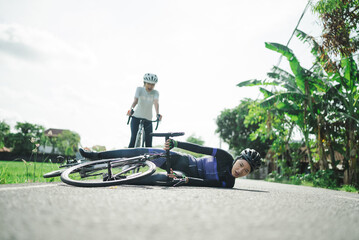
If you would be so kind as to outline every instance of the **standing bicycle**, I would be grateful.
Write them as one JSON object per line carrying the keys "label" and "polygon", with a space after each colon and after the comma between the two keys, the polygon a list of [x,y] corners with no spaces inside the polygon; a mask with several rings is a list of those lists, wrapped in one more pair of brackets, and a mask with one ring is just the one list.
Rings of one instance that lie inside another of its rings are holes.
{"label": "standing bicycle", "polygon": [[[157,116],[157,119],[152,121],[142,118],[137,118],[136,121],[139,121],[138,129],[136,135],[133,147],[135,148],[142,147],[147,147],[146,138],[146,132],[150,132],[151,135],[152,131],[150,131],[146,128],[152,128],[152,123],[156,121],[156,125],[155,130],[157,130],[160,120],[160,116]],[[132,109],[129,117],[128,118],[127,125],[128,125],[131,119],[134,112]],[[152,146],[152,142],[151,140],[151,144]],[[133,145],[129,146],[132,147],[132,146]],[[148,125],[151,124],[150,126]]]}
{"label": "standing bicycle", "polygon": [[[154,105],[156,113],[157,119],[161,121],[162,117],[159,113],[159,92],[156,90],[154,90],[155,85],[158,81],[158,77],[154,74],[146,73],[143,78],[144,86],[136,89],[135,97],[130,109],[127,113],[128,116],[132,116],[131,121],[131,137],[130,142],[128,147],[130,148],[139,147],[135,146],[136,140],[137,135],[141,124],[143,125],[144,145],[147,147],[152,147],[152,138],[151,134],[153,131],[152,121],[153,115],[152,110]],[[134,112],[135,106],[136,108]]]}

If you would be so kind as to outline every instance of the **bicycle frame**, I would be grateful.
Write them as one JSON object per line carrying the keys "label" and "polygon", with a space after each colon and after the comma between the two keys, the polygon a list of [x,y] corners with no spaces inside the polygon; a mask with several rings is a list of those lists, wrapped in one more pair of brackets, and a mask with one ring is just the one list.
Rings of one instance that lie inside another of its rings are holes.
{"label": "bicycle frame", "polygon": [[[144,147],[145,143],[145,136],[144,138],[145,127],[144,122],[149,120],[141,118],[137,118],[140,120],[140,124],[136,135],[135,145],[134,146],[135,148],[140,147]],[[155,129],[156,131],[159,125],[159,118],[155,119],[157,120],[153,120],[149,122],[155,122],[157,123]],[[131,110],[131,113],[128,119],[127,124],[128,125],[130,121],[130,120],[133,116],[134,110]]]}
{"label": "bicycle frame", "polygon": [[140,123],[138,131],[136,135],[135,145],[134,146],[135,148],[140,147],[144,147],[145,143],[145,139],[144,132],[145,131],[144,120],[142,119],[140,119]]}
{"label": "bicycle frame", "polygon": [[[97,176],[96,175],[90,175],[87,173],[91,173],[99,170],[106,169],[107,169],[108,173],[108,177],[114,179],[118,176],[124,173],[125,171],[121,171],[121,172],[114,175],[112,173],[112,168],[116,168],[121,167],[127,165],[131,165],[131,167],[127,168],[126,168],[126,172],[130,171],[134,169],[140,164],[150,160],[158,157],[162,157],[163,156],[158,154],[156,155],[152,155],[144,154],[146,155],[142,155],[130,158],[119,158],[102,160],[103,162],[104,163],[85,168],[80,170],[81,177]],[[81,174],[81,170],[83,171]],[[91,165],[91,163],[88,164]]]}

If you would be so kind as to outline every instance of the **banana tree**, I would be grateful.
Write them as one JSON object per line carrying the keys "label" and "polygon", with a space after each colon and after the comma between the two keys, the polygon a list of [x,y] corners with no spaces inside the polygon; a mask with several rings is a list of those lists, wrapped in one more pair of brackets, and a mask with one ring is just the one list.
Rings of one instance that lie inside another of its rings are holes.
{"label": "banana tree", "polygon": [[[325,98],[327,98],[332,104],[329,105],[332,124],[342,123],[340,124],[345,127],[344,135],[345,145],[342,149],[345,149],[345,154],[344,163],[348,178],[346,179],[347,183],[354,183],[359,185],[359,167],[357,163],[358,151],[359,111],[359,105],[358,101],[359,95],[359,73],[357,64],[354,60],[352,55],[347,57],[342,57],[339,66],[333,62],[325,52],[313,38],[300,31],[297,31],[298,36],[304,41],[309,42],[312,46],[312,53],[317,57],[317,62],[321,67],[321,74],[322,78],[327,80],[322,82],[331,87],[327,89]],[[348,160],[350,160],[350,165]]]}
{"label": "banana tree", "polygon": [[313,96],[318,86],[316,86],[316,82],[312,77],[311,72],[303,68],[294,54],[291,49],[283,45],[275,43],[266,43],[265,46],[269,49],[280,53],[288,59],[293,75],[275,67],[273,72],[269,74],[269,77],[276,80],[271,82],[265,81],[251,80],[239,83],[237,86],[241,87],[257,85],[272,85],[281,87],[286,91],[278,92],[271,92],[260,87],[261,92],[265,93],[265,98],[262,104],[265,107],[275,106],[276,110],[289,116],[297,125],[301,130],[304,136],[305,143],[308,150],[307,152],[310,166],[311,166],[311,171],[314,171],[314,165],[310,149],[310,140],[309,136],[311,128],[309,123],[314,121],[309,119],[314,117],[314,108],[313,104],[316,102]]}

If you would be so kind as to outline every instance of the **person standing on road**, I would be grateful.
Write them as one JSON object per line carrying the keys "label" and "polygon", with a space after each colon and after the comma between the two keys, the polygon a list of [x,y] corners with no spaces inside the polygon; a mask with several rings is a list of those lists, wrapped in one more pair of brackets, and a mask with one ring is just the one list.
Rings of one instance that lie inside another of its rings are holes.
{"label": "person standing on road", "polygon": [[[144,80],[144,87],[137,87],[134,99],[130,109],[127,113],[128,116],[132,116],[131,123],[131,137],[130,142],[128,147],[133,148],[135,144],[136,137],[139,127],[140,123],[140,119],[144,119],[145,139],[145,147],[152,147],[152,136],[150,135],[153,131],[153,127],[151,121],[153,117],[153,106],[155,107],[156,115],[159,120],[162,120],[162,115],[159,114],[159,92],[156,90],[154,90],[155,85],[158,81],[156,74],[146,73],[143,78]],[[135,106],[136,108],[135,112],[134,110]]]}

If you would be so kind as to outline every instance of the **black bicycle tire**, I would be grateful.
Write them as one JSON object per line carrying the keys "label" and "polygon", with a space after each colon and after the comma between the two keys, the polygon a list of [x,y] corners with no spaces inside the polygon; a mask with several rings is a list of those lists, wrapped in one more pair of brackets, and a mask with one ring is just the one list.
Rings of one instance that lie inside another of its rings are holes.
{"label": "black bicycle tire", "polygon": [[84,182],[71,179],[69,176],[71,174],[82,167],[91,165],[107,163],[108,162],[112,160],[98,160],[96,161],[90,162],[77,165],[67,169],[61,174],[61,179],[64,183],[75,186],[80,187],[104,187],[125,184],[129,183],[144,177],[153,174],[156,170],[156,166],[153,162],[149,161],[145,161],[143,164],[147,165],[149,168],[148,170],[140,174],[140,175],[136,173],[132,174],[135,176],[129,175],[129,177],[128,178],[109,181],[99,182]]}
{"label": "black bicycle tire", "polygon": [[57,170],[50,172],[46,173],[42,176],[45,178],[60,177],[63,171],[64,173],[65,169],[59,169],[61,170]]}

